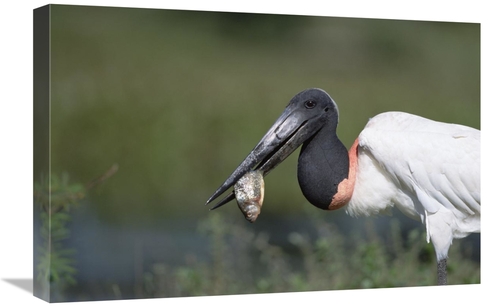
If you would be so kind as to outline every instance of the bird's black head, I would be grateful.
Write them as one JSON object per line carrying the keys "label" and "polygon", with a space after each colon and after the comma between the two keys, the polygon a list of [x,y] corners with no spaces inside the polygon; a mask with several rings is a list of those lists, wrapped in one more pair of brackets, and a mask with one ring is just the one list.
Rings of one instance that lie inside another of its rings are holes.
{"label": "bird's black head", "polygon": [[286,108],[295,108],[299,112],[303,112],[304,116],[311,119],[317,117],[332,117],[336,119],[338,118],[338,109],[335,103],[328,93],[321,89],[315,88],[311,88],[298,93],[292,98]]}
{"label": "bird's black head", "polygon": [[[258,169],[263,171],[265,175],[273,169],[285,159],[296,149],[302,144],[312,138],[327,124],[335,129],[338,121],[338,109],[334,101],[325,91],[315,88],[304,90],[293,97],[283,112],[260,141],[245,159],[207,201],[207,204],[218,197],[237,182],[244,174],[253,169]],[[218,203],[214,208],[221,206],[234,198],[234,193],[230,195]]]}

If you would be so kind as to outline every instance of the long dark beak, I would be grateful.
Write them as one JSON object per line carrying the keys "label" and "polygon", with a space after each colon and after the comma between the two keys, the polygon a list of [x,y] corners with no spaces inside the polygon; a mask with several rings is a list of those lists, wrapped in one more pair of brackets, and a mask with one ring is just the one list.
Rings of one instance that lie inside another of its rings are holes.
{"label": "long dark beak", "polygon": [[[208,200],[205,204],[208,204],[220,196],[238,181],[243,175],[252,170],[257,169],[263,171],[264,177],[273,169],[283,161],[306,140],[317,132],[322,125],[321,121],[315,120],[318,118],[308,118],[306,113],[289,105],[264,136],[250,153]],[[212,210],[225,204],[235,198],[234,191],[224,198],[211,209]]]}

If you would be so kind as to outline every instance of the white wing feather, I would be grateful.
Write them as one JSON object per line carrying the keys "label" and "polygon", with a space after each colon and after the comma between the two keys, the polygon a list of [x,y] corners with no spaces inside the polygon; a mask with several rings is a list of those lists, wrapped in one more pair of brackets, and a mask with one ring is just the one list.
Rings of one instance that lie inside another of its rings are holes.
{"label": "white wing feather", "polygon": [[358,171],[353,197],[346,210],[352,215],[383,212],[394,205],[410,217],[419,218],[427,225],[427,234],[434,244],[439,259],[445,258],[452,239],[463,237],[472,232],[480,232],[480,131],[466,126],[438,122],[402,112],[386,112],[378,115],[370,120],[359,136],[358,163]]}

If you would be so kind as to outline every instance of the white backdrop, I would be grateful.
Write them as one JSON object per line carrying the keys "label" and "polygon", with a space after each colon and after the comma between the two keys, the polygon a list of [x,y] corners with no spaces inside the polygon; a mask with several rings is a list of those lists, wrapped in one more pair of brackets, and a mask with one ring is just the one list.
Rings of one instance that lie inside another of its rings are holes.
{"label": "white backdrop", "polygon": [[[483,136],[482,161],[483,172],[482,187],[484,210],[482,215],[481,254],[481,285],[367,290],[332,291],[301,293],[182,298],[70,303],[61,303],[57,305],[76,304],[80,306],[170,306],[212,305],[225,306],[264,306],[270,303],[302,306],[312,303],[337,305],[345,303],[350,305],[382,303],[386,306],[421,306],[427,302],[433,305],[459,306],[482,305],[487,295],[493,293],[499,266],[495,260],[498,241],[495,217],[499,213],[494,192],[498,189],[496,175],[500,169],[495,161],[499,130],[495,125],[498,121],[498,78],[500,50],[498,40],[500,36],[499,28],[498,11],[493,1],[446,1],[440,0],[426,1],[327,1],[302,1],[298,4],[287,1],[250,1],[246,3],[218,1],[143,1],[65,1],[64,4],[227,11],[333,16],[468,22],[481,23],[481,128]],[[3,4],[1,12],[1,45],[0,138],[0,233],[2,245],[0,251],[0,301],[2,306],[36,306],[46,304],[18,285],[17,280],[23,285],[32,278],[32,74],[32,23],[33,9],[48,4],[42,1],[31,1],[17,2],[12,1]]]}

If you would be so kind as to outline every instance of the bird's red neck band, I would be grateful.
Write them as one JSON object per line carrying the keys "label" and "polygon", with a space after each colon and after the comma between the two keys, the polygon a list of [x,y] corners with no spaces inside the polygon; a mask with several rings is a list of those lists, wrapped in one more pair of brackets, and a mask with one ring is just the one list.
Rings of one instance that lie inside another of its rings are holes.
{"label": "bird's red neck band", "polygon": [[330,210],[335,210],[340,208],[347,204],[350,200],[352,196],[354,188],[358,163],[357,159],[358,147],[358,138],[356,138],[348,153],[349,159],[349,170],[348,177],[339,183],[338,187],[337,192],[333,197],[331,202],[328,208]]}

